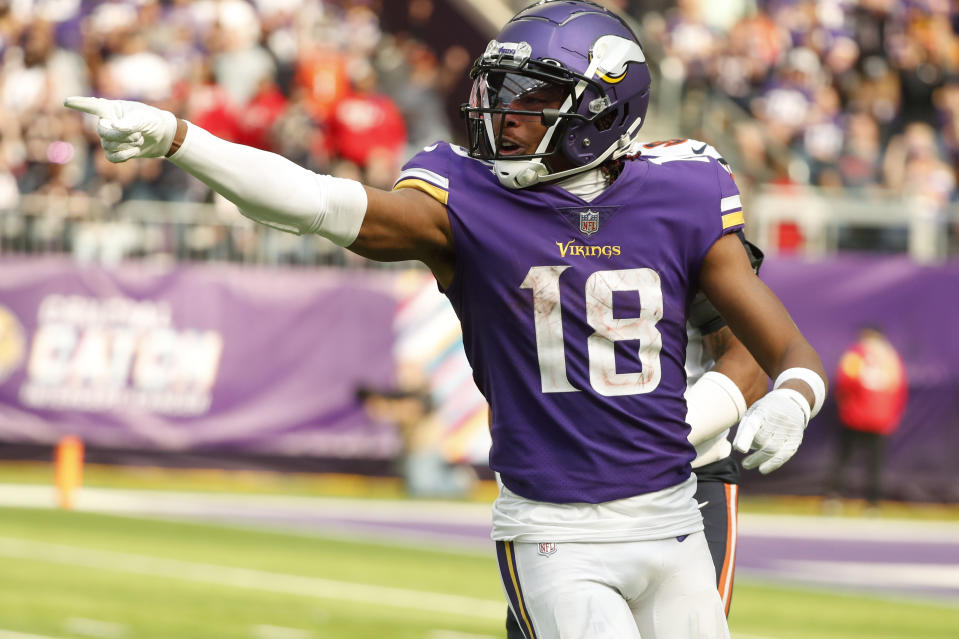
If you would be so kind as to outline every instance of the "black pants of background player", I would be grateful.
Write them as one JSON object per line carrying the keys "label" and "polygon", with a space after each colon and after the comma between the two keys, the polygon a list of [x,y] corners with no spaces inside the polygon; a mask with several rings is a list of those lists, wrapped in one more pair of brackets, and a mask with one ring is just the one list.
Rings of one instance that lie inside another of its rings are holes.
{"label": "black pants of background player", "polygon": [[[735,566],[738,505],[738,490],[739,468],[738,463],[730,457],[723,459],[696,469],[697,483],[696,500],[700,504],[704,522],[704,531],[716,572],[717,586],[724,605],[725,613],[729,615]],[[511,610],[507,609],[506,621],[507,639],[527,639],[513,615]]]}
{"label": "black pants of background player", "polygon": [[860,450],[866,455],[866,461],[867,481],[865,494],[867,502],[870,506],[877,506],[881,498],[881,479],[886,437],[885,435],[842,427],[839,433],[838,451],[830,473],[828,485],[829,497],[841,497],[844,487],[845,472],[855,451]]}

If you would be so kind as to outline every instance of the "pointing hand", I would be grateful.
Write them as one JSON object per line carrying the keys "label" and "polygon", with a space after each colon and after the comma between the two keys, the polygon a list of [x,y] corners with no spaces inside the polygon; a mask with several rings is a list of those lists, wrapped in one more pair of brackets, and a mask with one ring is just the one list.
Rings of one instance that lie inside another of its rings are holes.
{"label": "pointing hand", "polygon": [[163,157],[169,151],[177,129],[177,119],[174,114],[139,102],[75,96],[66,98],[64,106],[98,116],[97,131],[107,159],[111,162],[118,163],[134,158],[150,158]]}

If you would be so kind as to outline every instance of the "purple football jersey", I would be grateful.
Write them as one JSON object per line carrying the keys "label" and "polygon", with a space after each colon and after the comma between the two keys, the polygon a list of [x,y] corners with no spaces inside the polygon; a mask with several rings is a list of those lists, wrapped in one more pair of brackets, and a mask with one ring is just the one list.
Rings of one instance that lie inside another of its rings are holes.
{"label": "purple football jersey", "polygon": [[465,156],[464,150],[441,142],[414,156],[404,168],[395,188],[421,188],[447,205],[455,241],[456,265],[453,281],[445,292],[462,322],[465,349],[478,387],[490,403],[492,418],[490,464],[510,490],[529,499],[559,503],[578,502],[598,503],[656,491],[687,480],[695,451],[687,441],[684,370],[687,304],[697,289],[698,272],[707,250],[724,234],[741,230],[743,221],[738,191],[729,174],[711,157],[627,160],[621,175],[600,196],[589,203],[552,184],[519,191],[501,187],[488,164]]}

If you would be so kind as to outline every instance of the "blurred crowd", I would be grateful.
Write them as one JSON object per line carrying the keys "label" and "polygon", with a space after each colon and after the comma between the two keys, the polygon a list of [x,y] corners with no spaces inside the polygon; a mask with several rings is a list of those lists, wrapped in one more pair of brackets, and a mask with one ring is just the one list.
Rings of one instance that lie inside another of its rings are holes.
{"label": "blurred crowd", "polygon": [[[208,201],[212,195],[204,185],[159,159],[112,165],[98,151],[93,121],[61,107],[65,96],[87,95],[143,101],[172,111],[222,137],[279,153],[312,170],[360,180],[389,189],[404,159],[427,143],[452,137],[446,99],[451,82],[462,78],[471,59],[463,47],[449,47],[439,53],[406,30],[385,34],[380,23],[381,3],[371,0],[109,0],[94,2],[75,0],[0,0],[0,112],[0,210],[30,207],[40,201],[44,215],[78,218],[109,214],[117,204],[131,200]],[[433,0],[411,0],[402,22],[408,26],[429,19]],[[0,232],[9,237],[23,231],[19,228],[3,228]]]}
{"label": "blurred crowd", "polygon": [[[97,151],[91,121],[61,107],[65,96],[86,95],[141,100],[172,111],[228,139],[274,151],[316,171],[360,179],[374,186],[389,187],[406,156],[437,139],[460,139],[459,122],[451,122],[473,52],[434,19],[440,0],[0,0],[0,209],[36,213],[32,218],[3,217],[0,241],[22,236],[26,223],[57,236],[57,220],[109,217],[117,204],[134,200],[210,202],[206,187],[160,160],[111,165]],[[726,121],[725,153],[734,145],[737,176],[745,190],[755,183],[788,182],[857,190],[883,189],[921,199],[937,211],[956,202],[959,143],[959,12],[951,0],[612,0],[607,2],[635,18],[649,58],[659,70],[657,92],[676,85],[681,111],[695,113],[705,99],[722,99],[741,114]],[[719,146],[695,121],[680,121],[679,135],[702,135]],[[211,230],[193,241],[212,246],[223,242]],[[384,25],[386,10],[403,13],[397,24]],[[237,234],[229,251],[243,251],[243,237]]]}
{"label": "blurred crowd", "polygon": [[[681,83],[683,97],[694,101],[697,95],[723,96],[748,116],[730,125],[741,163],[737,173],[755,181],[787,181],[850,189],[886,188],[925,198],[938,207],[955,200],[959,154],[959,8],[949,0],[763,0],[708,3],[697,0],[678,0],[653,11],[649,2],[628,2],[643,25],[646,46],[659,58],[662,77]],[[751,3],[755,10],[742,10]]]}

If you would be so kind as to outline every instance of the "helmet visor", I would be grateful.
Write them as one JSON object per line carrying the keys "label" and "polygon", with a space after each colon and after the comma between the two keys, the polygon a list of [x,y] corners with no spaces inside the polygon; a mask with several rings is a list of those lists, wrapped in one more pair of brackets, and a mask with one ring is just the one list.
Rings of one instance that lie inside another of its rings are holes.
{"label": "helmet visor", "polygon": [[568,93],[567,86],[546,80],[515,73],[490,71],[480,75],[478,79],[482,80],[486,91],[489,95],[489,106],[493,108],[503,108],[518,111],[540,111],[544,108],[560,108]]}
{"label": "helmet visor", "polygon": [[[476,157],[487,159],[524,159],[549,156],[555,150],[559,137],[554,134],[555,123],[546,124],[544,109],[568,112],[573,104],[570,85],[518,73],[491,70],[481,72],[475,77],[466,111],[470,136],[470,151]],[[508,127],[506,122],[519,118],[531,120],[543,128],[543,135],[550,135],[550,139],[534,153],[500,155],[504,149],[503,134]]]}

